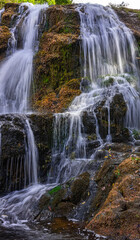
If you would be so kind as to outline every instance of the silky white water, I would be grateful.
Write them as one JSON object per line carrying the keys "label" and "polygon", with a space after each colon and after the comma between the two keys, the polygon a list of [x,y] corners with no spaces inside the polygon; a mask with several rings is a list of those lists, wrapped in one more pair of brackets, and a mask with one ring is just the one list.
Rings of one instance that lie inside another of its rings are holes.
{"label": "silky white water", "polygon": [[3,8],[1,9],[0,10],[0,23],[1,25],[1,21],[2,13],[3,13],[5,9]]}
{"label": "silky white water", "polygon": [[[23,130],[25,138],[24,140],[25,152],[25,156],[20,156],[16,159],[12,157],[7,161],[6,180],[6,190],[10,191],[14,189],[26,188],[24,190],[13,192],[2,198],[0,198],[0,212],[2,225],[7,227],[22,224],[22,220],[28,219],[30,209],[32,202],[36,200],[44,193],[46,186],[38,185],[38,152],[33,133],[32,128],[28,119],[23,113],[27,113],[29,110],[29,100],[32,81],[33,61],[33,57],[38,47],[38,36],[39,24],[41,20],[40,15],[42,10],[47,8],[49,5],[33,5],[29,3],[21,4],[19,8],[19,14],[14,25],[11,29],[11,37],[8,42],[7,57],[0,65],[0,114],[12,114],[10,118],[18,117],[24,126]],[[20,23],[22,21],[21,34],[23,45],[22,49],[17,49],[16,29]],[[0,130],[0,152],[1,150],[1,129]],[[2,14],[4,10],[0,10],[0,20]],[[24,7],[27,7],[26,11]],[[1,123],[1,127],[2,129],[2,122]],[[15,178],[13,182],[13,177]]]}
{"label": "silky white water", "polygon": [[[127,112],[124,126],[126,127],[138,129],[140,128],[140,103],[139,92],[134,87],[139,87],[139,68],[136,60],[137,48],[133,35],[129,29],[121,22],[113,10],[110,8],[99,5],[85,4],[87,5],[79,5],[77,11],[79,12],[81,25],[82,51],[81,56],[83,79],[88,84],[87,88],[81,87],[83,93],[74,99],[67,112],[61,114],[55,114],[54,129],[54,143],[53,154],[52,173],[49,179],[53,182],[55,178],[59,182],[63,182],[83,171],[88,161],[93,160],[97,149],[94,149],[91,155],[87,157],[88,153],[88,136],[84,133],[83,118],[85,112],[95,119],[96,131],[96,139],[98,143],[97,151],[105,143],[110,143],[112,140],[110,122],[110,106],[116,94],[122,94],[122,95],[127,106]],[[105,139],[101,138],[99,125],[97,115],[97,106],[103,102],[104,102],[102,108],[107,108],[108,114],[108,132]]]}
{"label": "silky white water", "polygon": [[[29,100],[31,88],[32,79],[33,63],[33,58],[38,41],[38,35],[39,19],[41,10],[47,7],[47,5],[42,5],[22,4],[19,10],[20,17],[18,19],[15,26],[11,30],[12,37],[11,44],[11,50],[7,49],[9,54],[10,50],[13,54],[8,57],[0,66],[0,113],[26,113],[29,109]],[[21,19],[23,19],[23,22],[21,30],[23,43],[23,47],[20,51],[16,49],[16,43],[15,30]],[[23,10],[24,5],[28,7],[25,14]]]}
{"label": "silky white water", "polygon": [[[74,177],[83,171],[89,161],[94,159],[96,150],[100,148],[104,143],[112,141],[110,125],[110,105],[114,96],[118,93],[122,95],[127,105],[127,113],[125,119],[125,126],[139,129],[140,125],[139,116],[140,116],[139,107],[140,105],[139,94],[133,85],[138,86],[139,71],[136,60],[136,45],[132,33],[124,24],[120,22],[113,10],[97,5],[86,4],[88,5],[81,5],[76,9],[79,13],[81,21],[81,34],[83,59],[81,55],[83,81],[87,81],[88,85],[88,89],[83,88],[83,93],[75,98],[68,110],[64,113],[55,114],[54,119],[54,138],[52,158],[52,166],[48,178],[48,182],[56,184],[67,181],[69,178]],[[28,99],[30,91],[30,87],[32,78],[32,61],[34,53],[34,46],[36,33],[36,24],[38,13],[36,8],[29,7],[30,11],[29,15],[24,19],[23,29],[24,45],[22,50],[17,51],[7,59],[1,68],[3,79],[0,83],[3,90],[0,90],[1,106],[1,112],[23,112],[28,110]],[[12,193],[0,199],[1,211],[1,220],[3,225],[16,224],[20,224],[27,219],[32,219],[30,209],[32,206],[33,200],[37,201],[47,189],[51,189],[52,185],[43,186],[37,184],[21,191]],[[85,113],[93,117],[95,124],[96,141],[98,142],[98,147],[94,149],[89,157],[87,149],[87,144],[88,140],[84,130],[83,117]],[[105,140],[101,138],[99,122],[96,109],[98,104],[104,101],[104,106],[108,111],[108,131]],[[37,171],[36,173],[37,162],[35,161],[32,178],[33,182],[37,183]],[[29,124],[26,121],[26,126],[30,134],[29,139],[33,138]],[[35,151],[29,153],[33,158],[37,155]],[[33,167],[29,160],[28,171]],[[14,72],[12,68],[16,68],[18,63],[19,69]],[[11,65],[10,74],[6,73]],[[34,15],[34,20],[32,23],[31,19]],[[9,82],[8,89],[5,88]],[[24,79],[25,85],[22,83]],[[30,23],[32,27],[30,30]],[[35,148],[33,143],[33,150]]]}

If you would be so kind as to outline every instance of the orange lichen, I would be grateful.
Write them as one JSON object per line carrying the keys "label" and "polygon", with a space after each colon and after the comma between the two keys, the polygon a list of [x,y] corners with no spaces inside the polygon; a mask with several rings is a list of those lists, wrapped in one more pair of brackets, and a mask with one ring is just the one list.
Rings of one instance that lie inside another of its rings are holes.
{"label": "orange lichen", "polygon": [[[90,222],[87,226],[87,228],[94,230],[98,233],[115,236],[120,236],[122,235],[127,236],[131,239],[139,238],[140,208],[139,209],[140,197],[139,193],[140,191],[140,178],[139,176],[140,158],[136,156],[135,157],[131,157],[123,161],[118,167],[119,171],[119,175],[116,182],[114,183],[112,188],[106,200],[103,205],[99,211]],[[114,174],[115,172],[117,170],[114,170]]]}

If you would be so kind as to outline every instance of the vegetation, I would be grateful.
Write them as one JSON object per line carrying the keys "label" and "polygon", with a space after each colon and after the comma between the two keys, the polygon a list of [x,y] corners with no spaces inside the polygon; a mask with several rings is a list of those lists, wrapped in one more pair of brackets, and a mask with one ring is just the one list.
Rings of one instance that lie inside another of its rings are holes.
{"label": "vegetation", "polygon": [[0,8],[1,8],[7,3],[18,3],[29,2],[35,4],[39,4],[48,3],[50,5],[54,5],[56,4],[61,5],[72,4],[73,0],[2,0],[0,3]]}

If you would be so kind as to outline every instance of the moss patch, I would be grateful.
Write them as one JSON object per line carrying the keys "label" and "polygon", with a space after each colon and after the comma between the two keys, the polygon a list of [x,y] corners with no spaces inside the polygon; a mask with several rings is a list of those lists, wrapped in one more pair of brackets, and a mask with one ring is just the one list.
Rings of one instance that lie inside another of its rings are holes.
{"label": "moss patch", "polygon": [[61,112],[68,108],[71,102],[75,97],[81,93],[80,88],[80,79],[72,79],[67,83],[63,85],[60,88],[60,90],[58,89],[47,94],[47,93],[43,95],[41,91],[37,93],[36,93],[35,97],[34,108],[42,112],[46,111],[47,112]]}
{"label": "moss patch", "polygon": [[[75,80],[80,77],[80,60],[79,62],[80,48],[79,35],[80,31],[79,24],[80,22],[78,13],[75,11],[74,6],[53,6],[47,10],[47,17],[45,29],[40,41],[39,51],[35,57],[34,63],[35,67],[35,72],[34,76],[35,80],[35,95],[33,99],[33,105],[37,110],[42,111],[47,111],[55,112],[62,111],[66,109],[75,96],[80,94],[79,85],[79,80]],[[69,82],[70,86],[65,84]]]}
{"label": "moss patch", "polygon": [[0,60],[5,56],[5,52],[6,52],[8,41],[11,35],[10,31],[9,31],[8,27],[4,26],[0,26]]}
{"label": "moss patch", "polygon": [[11,26],[15,19],[18,15],[18,12],[19,4],[15,3],[6,3],[5,6],[5,10],[2,15],[2,20],[1,18],[2,25],[4,25],[8,27],[12,27]]}

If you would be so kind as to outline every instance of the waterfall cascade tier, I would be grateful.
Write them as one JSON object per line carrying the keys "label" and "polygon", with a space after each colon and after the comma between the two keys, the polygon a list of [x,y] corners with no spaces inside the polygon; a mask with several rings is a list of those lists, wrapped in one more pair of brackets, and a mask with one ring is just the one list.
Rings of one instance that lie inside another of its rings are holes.
{"label": "waterfall cascade tier", "polygon": [[83,60],[84,68],[84,77],[89,78],[91,82],[98,83],[97,79],[101,76],[121,74],[124,73],[131,73],[137,76],[139,71],[137,67],[136,56],[136,49],[135,40],[130,30],[120,21],[118,17],[115,13],[111,8],[105,7],[98,5],[90,5],[90,4],[78,8],[79,13],[81,21],[81,27],[82,47],[84,55],[84,62]]}
{"label": "waterfall cascade tier", "polygon": [[[77,9],[80,15],[81,27],[82,49],[81,58],[83,74],[83,79],[81,83],[81,89],[83,93],[75,98],[67,112],[58,114],[55,115],[54,128],[54,144],[53,153],[52,174],[49,179],[54,182],[54,178],[59,182],[64,182],[72,176],[84,170],[87,161],[95,158],[97,151],[106,143],[110,143],[112,140],[112,130],[111,126],[117,121],[124,129],[125,127],[139,129],[140,125],[139,117],[140,115],[140,103],[139,92],[134,88],[139,86],[139,71],[136,59],[137,49],[133,35],[129,29],[120,21],[115,13],[111,8],[95,5],[88,4],[86,5],[80,5]],[[88,135],[86,132],[84,124],[84,117],[85,113],[93,119],[93,123],[91,129],[91,134],[96,136],[94,141],[92,142],[93,150],[89,152],[89,145],[92,145]],[[118,108],[118,115],[120,119],[115,120],[115,113],[113,117],[111,108],[117,96],[122,99],[116,106],[117,107],[121,102],[125,113],[120,114]],[[99,108],[104,109],[104,120],[108,126],[107,132],[102,134],[103,125],[101,125],[101,112],[99,115]],[[53,177],[57,174],[57,178]],[[58,175],[58,169],[60,170]]]}
{"label": "waterfall cascade tier", "polygon": [[[12,36],[9,41],[9,45],[7,53],[8,55],[12,52],[12,55],[8,56],[6,60],[1,64],[0,69],[0,113],[21,113],[29,111],[29,100],[31,88],[32,79],[33,63],[33,57],[38,45],[38,32],[39,24],[42,19],[40,15],[42,9],[46,9],[47,5],[38,5],[26,4],[22,4],[19,8],[19,16],[16,21],[16,23],[12,29],[11,27],[11,32]],[[23,48],[17,51],[16,27],[23,21],[21,29],[21,38],[23,42]],[[25,10],[24,6],[28,6],[27,10]]]}
{"label": "waterfall cascade tier", "polygon": [[[0,68],[0,112],[1,116],[0,129],[0,152],[2,157],[2,138],[3,128],[6,127],[6,117],[7,119],[9,128],[15,128],[13,121],[17,121],[18,128],[21,130],[21,135],[24,147],[23,151],[24,153],[16,158],[12,156],[7,160],[6,175],[6,190],[11,191],[29,186],[29,190],[22,190],[16,193],[14,192],[1,199],[1,216],[2,214],[1,223],[4,225],[10,225],[21,221],[17,220],[21,218],[19,216],[24,210],[24,220],[26,217],[28,206],[27,202],[36,196],[41,196],[41,190],[39,193],[38,180],[38,151],[36,146],[33,132],[28,118],[24,115],[29,109],[29,100],[32,80],[33,62],[33,57],[38,47],[39,35],[38,37],[39,25],[42,20],[43,12],[49,5],[33,5],[28,3],[19,5],[19,12],[13,27],[11,29],[11,37],[8,43],[7,56],[6,60],[1,63]],[[23,43],[22,49],[17,49],[17,38],[16,34],[19,23],[21,26],[21,39]],[[9,218],[4,221],[4,212],[8,214]],[[4,9],[0,11],[0,20]],[[4,113],[6,115],[2,117]]]}

